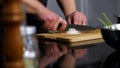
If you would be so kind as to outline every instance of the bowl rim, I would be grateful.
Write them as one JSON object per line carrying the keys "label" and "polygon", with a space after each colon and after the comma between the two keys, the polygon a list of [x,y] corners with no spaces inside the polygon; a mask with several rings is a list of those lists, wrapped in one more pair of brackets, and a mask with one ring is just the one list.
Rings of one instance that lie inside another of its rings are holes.
{"label": "bowl rim", "polygon": [[112,29],[109,28],[110,26],[105,26],[101,29],[112,30],[120,30],[120,24],[114,24],[110,27],[114,28]]}

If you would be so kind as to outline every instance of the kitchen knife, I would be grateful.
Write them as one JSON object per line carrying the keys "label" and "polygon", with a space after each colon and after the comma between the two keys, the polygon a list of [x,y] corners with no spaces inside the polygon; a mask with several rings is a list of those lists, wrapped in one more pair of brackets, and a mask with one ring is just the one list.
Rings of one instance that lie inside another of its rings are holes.
{"label": "kitchen knife", "polygon": [[[85,25],[78,25],[71,24],[67,25],[66,29],[63,31],[58,32],[60,31],[48,31],[51,33],[59,33],[57,32],[61,33],[59,32],[65,32],[70,28],[75,28],[77,30],[84,31],[88,31],[96,29],[96,28],[91,26]],[[59,27],[60,27],[60,26],[59,25]]]}
{"label": "kitchen knife", "polygon": [[68,30],[70,28],[75,28],[77,30],[93,30],[97,28],[91,26],[85,25],[79,25],[69,24],[68,26],[67,24],[66,30]]}

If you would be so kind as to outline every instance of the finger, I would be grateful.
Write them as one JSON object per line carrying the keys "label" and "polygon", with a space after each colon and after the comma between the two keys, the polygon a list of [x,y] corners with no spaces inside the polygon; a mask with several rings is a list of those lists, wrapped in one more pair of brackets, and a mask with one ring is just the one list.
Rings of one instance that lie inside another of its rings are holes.
{"label": "finger", "polygon": [[56,31],[57,31],[58,26],[59,22],[57,19],[55,22],[54,20],[54,23],[52,25],[51,30]]}
{"label": "finger", "polygon": [[59,20],[59,17],[56,17],[58,18],[54,18],[51,22],[48,23],[50,24],[47,24],[49,30],[54,31],[56,31],[58,26],[57,24]]}
{"label": "finger", "polygon": [[77,16],[78,14],[79,16],[79,22],[78,20],[79,24],[79,25],[83,25],[83,21],[84,17],[83,13],[78,12]]}
{"label": "finger", "polygon": [[79,15],[79,20],[78,18],[79,22],[78,20],[79,25],[82,25],[84,23],[82,22],[83,20],[81,15]]}
{"label": "finger", "polygon": [[71,16],[72,15],[68,16],[67,20],[68,24],[72,24],[72,20]]}
{"label": "finger", "polygon": [[64,20],[63,20],[59,23],[61,24],[61,28],[60,26],[58,30],[61,31],[65,30],[67,26],[67,22]]}
{"label": "finger", "polygon": [[50,20],[46,21],[43,25],[44,25],[43,28],[45,28],[49,30],[53,30],[51,31],[55,30],[53,29],[54,25],[55,22],[56,24],[57,18],[53,18],[53,20],[52,18],[50,22]]}
{"label": "finger", "polygon": [[83,25],[87,25],[87,21],[86,16],[83,15]]}
{"label": "finger", "polygon": [[81,25],[87,25],[87,24],[86,20],[87,22],[86,17],[83,13],[80,13],[81,19]]}
{"label": "finger", "polygon": [[[66,26],[67,26],[67,22],[60,17],[58,23],[54,24],[56,25],[58,30],[60,31],[65,30]],[[59,25],[60,25],[60,26],[59,27]]]}
{"label": "finger", "polygon": [[73,22],[75,25],[79,25],[79,14],[78,16],[76,12],[75,15],[73,17]]}
{"label": "finger", "polygon": [[52,22],[51,26],[52,24],[51,29],[53,31],[57,31],[57,29],[59,22],[59,18],[57,18]]}

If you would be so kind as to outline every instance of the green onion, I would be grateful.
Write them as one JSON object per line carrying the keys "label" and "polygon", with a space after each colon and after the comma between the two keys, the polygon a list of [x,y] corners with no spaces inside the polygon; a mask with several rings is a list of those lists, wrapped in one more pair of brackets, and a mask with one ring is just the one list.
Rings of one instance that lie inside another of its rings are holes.
{"label": "green onion", "polygon": [[112,24],[112,23],[103,11],[103,15],[105,18],[107,23],[108,22],[111,26]]}
{"label": "green onion", "polygon": [[108,26],[108,24],[101,19],[99,17],[98,20],[104,24],[106,26]]}
{"label": "green onion", "polygon": [[109,27],[107,28],[112,29],[112,23],[104,12],[103,13],[103,18],[104,16],[105,20],[103,20],[99,18],[98,19],[103,25]]}

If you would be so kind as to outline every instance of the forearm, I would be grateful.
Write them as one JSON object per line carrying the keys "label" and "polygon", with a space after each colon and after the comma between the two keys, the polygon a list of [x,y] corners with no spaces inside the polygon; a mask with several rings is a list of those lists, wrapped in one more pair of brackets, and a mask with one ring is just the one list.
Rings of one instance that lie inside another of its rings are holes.
{"label": "forearm", "polygon": [[46,9],[45,5],[44,7],[42,3],[37,0],[22,0],[23,3],[26,7],[28,13],[36,14],[39,9],[39,13],[45,12],[42,10]]}
{"label": "forearm", "polygon": [[75,11],[76,11],[76,7],[75,0],[68,0],[70,1],[66,0],[57,0],[57,1],[59,5],[66,17]]}

